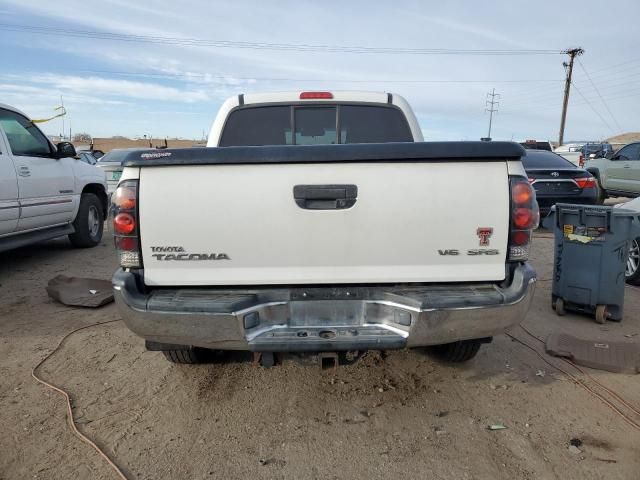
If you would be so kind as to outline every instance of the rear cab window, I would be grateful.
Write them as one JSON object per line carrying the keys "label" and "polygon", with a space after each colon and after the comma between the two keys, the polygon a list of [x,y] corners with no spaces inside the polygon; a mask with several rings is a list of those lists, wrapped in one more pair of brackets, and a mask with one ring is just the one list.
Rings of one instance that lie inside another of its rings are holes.
{"label": "rear cab window", "polygon": [[519,144],[528,150],[540,150],[552,152],[553,151],[551,145],[548,141],[542,141],[528,140]]}
{"label": "rear cab window", "polygon": [[312,104],[305,103],[293,105],[252,106],[238,108],[230,113],[221,135],[220,146],[296,145],[404,142],[412,142],[413,138],[408,122],[400,109],[392,105]]}
{"label": "rear cab window", "polygon": [[573,169],[577,168],[574,164],[557,154],[541,150],[533,150],[527,151],[526,155],[522,157],[522,162],[525,169]]}

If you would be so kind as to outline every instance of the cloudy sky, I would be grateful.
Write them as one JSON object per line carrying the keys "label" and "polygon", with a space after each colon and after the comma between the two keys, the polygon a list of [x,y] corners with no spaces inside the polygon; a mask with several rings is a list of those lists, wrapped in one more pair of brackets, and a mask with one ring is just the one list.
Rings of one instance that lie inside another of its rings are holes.
{"label": "cloudy sky", "polygon": [[[361,0],[310,2],[297,1],[197,0],[135,2],[131,0],[58,0],[52,3],[35,0],[0,0],[0,101],[21,108],[33,118],[50,117],[62,94],[73,130],[104,137],[113,135],[199,138],[208,131],[218,106],[229,95],[257,91],[326,89],[391,91],[405,96],[416,111],[426,139],[441,140],[477,139],[487,134],[486,93],[494,88],[501,96],[492,134],[494,139],[557,139],[560,115],[566,55],[557,53],[504,55],[434,55],[403,53],[403,49],[504,50],[561,50],[577,46],[586,49],[575,69],[565,139],[599,139],[625,131],[640,131],[640,1],[599,1],[412,1],[374,2]],[[256,48],[255,44],[326,45],[342,47],[393,48],[392,53],[294,48]],[[47,134],[61,133],[60,120],[42,124]],[[229,41],[233,47],[220,46]]]}

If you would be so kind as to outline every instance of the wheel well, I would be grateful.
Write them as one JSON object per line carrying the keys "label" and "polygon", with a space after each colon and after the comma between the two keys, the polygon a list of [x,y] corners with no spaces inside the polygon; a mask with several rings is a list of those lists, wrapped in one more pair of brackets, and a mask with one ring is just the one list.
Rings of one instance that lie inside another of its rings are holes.
{"label": "wheel well", "polygon": [[108,197],[106,192],[103,186],[99,184],[88,184],[83,188],[82,193],[92,193],[96,195],[100,200],[103,208],[104,220],[108,219]]}
{"label": "wheel well", "polygon": [[587,171],[593,175],[593,176],[599,180],[600,178],[600,174],[598,169],[587,169]]}

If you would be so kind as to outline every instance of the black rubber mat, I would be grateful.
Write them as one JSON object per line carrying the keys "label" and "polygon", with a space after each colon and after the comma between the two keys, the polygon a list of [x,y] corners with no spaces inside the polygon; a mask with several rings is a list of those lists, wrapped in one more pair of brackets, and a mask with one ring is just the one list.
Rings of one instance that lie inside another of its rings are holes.
{"label": "black rubber mat", "polygon": [[58,275],[49,281],[46,289],[49,296],[54,299],[66,305],[95,308],[108,304],[114,300],[111,282],[103,280],[97,279],[74,277],[69,277],[62,275]]}
{"label": "black rubber mat", "polygon": [[577,338],[566,334],[553,334],[548,337],[546,344],[546,352],[552,355],[569,358],[576,364],[596,369],[619,373],[640,373],[640,344],[636,343],[586,340]]}

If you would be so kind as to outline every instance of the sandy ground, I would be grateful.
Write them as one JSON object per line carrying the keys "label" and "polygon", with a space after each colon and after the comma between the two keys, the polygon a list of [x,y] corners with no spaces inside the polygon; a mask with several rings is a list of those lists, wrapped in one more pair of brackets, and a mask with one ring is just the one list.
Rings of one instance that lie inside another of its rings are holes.
{"label": "sandy ground", "polygon": [[[477,358],[462,367],[443,364],[418,351],[371,353],[354,365],[340,368],[336,374],[289,362],[268,371],[238,357],[221,363],[197,366],[183,366],[167,363],[160,353],[144,351],[143,342],[118,322],[77,332],[44,366],[42,376],[70,392],[80,429],[99,444],[132,479],[201,479],[208,478],[331,479],[423,478],[448,479],[640,479],[640,432],[627,424],[623,418],[520,344],[503,335],[483,348]],[[71,309],[49,300],[44,288],[48,280],[59,273],[108,279],[117,266],[110,238],[106,235],[102,246],[87,250],[74,250],[62,239],[0,255],[0,479],[116,479],[104,460],[72,434],[66,423],[64,398],[36,383],[30,376],[31,368],[52,349],[66,332],[84,325],[119,318],[113,305],[97,310]],[[550,310],[551,240],[548,235],[537,235],[532,259],[540,277],[534,305],[524,324],[539,337],[561,329],[591,339],[639,341],[640,335],[640,289],[627,287],[625,321],[599,326],[591,318],[574,315],[559,318]],[[640,407],[640,376],[589,371],[597,379]],[[513,334],[542,352],[541,345],[518,328]],[[582,439],[581,453],[572,453],[568,447],[571,438]],[[500,423],[509,428],[490,432],[486,426]],[[549,358],[554,363],[570,370],[569,366]]]}

